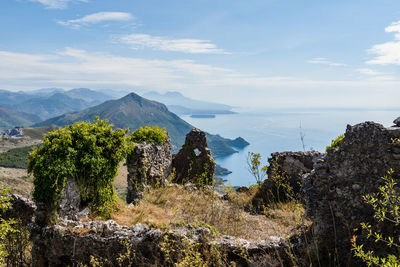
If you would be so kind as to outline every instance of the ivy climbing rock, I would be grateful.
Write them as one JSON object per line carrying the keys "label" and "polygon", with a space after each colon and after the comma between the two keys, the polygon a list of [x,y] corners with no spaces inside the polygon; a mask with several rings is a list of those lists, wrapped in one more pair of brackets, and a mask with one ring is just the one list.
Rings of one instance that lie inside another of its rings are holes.
{"label": "ivy climbing rock", "polygon": [[94,123],[78,122],[64,128],[61,128],[49,133],[44,137],[42,145],[37,148],[29,155],[28,164],[28,170],[34,177],[34,184],[33,199],[37,205],[36,216],[36,222],[42,225],[57,223],[59,218],[77,219],[78,212],[90,210],[93,214],[107,218],[116,203],[116,196],[113,181],[117,174],[120,161],[124,158],[126,149],[126,136],[127,130],[118,129],[114,130],[107,120],[96,119]]}
{"label": "ivy climbing rock", "polygon": [[188,182],[198,185],[212,185],[216,166],[210,150],[208,146],[205,132],[195,128],[194,128],[187,134],[185,142],[178,154],[174,156],[172,163],[173,168],[175,172],[174,182],[181,184],[184,184]]}

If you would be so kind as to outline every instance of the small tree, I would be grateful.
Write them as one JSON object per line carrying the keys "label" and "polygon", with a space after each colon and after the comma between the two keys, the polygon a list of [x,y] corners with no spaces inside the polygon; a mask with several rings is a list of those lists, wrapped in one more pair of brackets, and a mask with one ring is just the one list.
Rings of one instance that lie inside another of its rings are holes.
{"label": "small tree", "polygon": [[101,216],[108,217],[116,195],[114,190],[113,181],[117,173],[120,161],[123,159],[126,149],[126,136],[127,130],[118,129],[114,131],[107,120],[102,120],[97,117],[93,123],[79,122],[73,124],[65,128],[61,128],[49,133],[44,137],[43,144],[37,148],[29,155],[28,162],[28,172],[34,174],[34,186],[33,197],[35,201],[45,204],[46,208],[51,214],[46,220],[46,223],[54,223],[57,219],[57,215],[56,211],[60,200],[60,196],[64,189],[67,179],[75,179],[79,187],[82,201],[90,204],[91,211]]}
{"label": "small tree", "polygon": [[[378,192],[373,194],[368,194],[362,197],[367,204],[371,205],[374,211],[374,217],[380,224],[387,223],[394,225],[397,229],[400,224],[400,191],[394,179],[392,178],[393,170],[389,170],[386,176],[382,177],[384,184],[378,187]],[[364,250],[364,244],[358,245],[356,244],[357,238],[355,235],[352,241],[353,245],[353,249],[355,256],[360,258],[369,266],[381,266],[394,267],[400,266],[400,257],[399,253],[400,249],[400,238],[397,236],[393,236],[394,232],[386,235],[375,230],[373,225],[366,223],[362,223],[361,226],[363,230],[367,232],[367,238],[372,238],[376,244],[382,244],[387,255],[377,255],[375,250]],[[394,252],[396,250],[398,252],[393,254],[388,251]]]}
{"label": "small tree", "polygon": [[268,166],[266,165],[262,167],[261,164],[261,155],[258,153],[248,152],[247,163],[249,172],[253,175],[256,180],[257,184],[261,184],[265,178],[267,174],[267,172]]}

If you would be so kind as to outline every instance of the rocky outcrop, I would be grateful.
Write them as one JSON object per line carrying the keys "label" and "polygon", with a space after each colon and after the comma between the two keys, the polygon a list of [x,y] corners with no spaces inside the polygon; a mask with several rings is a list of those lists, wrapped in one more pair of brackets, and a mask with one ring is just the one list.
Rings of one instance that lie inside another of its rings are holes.
{"label": "rocky outcrop", "polygon": [[181,184],[184,184],[188,182],[198,185],[211,185],[213,182],[214,174],[216,166],[210,150],[207,144],[206,133],[198,129],[194,128],[187,134],[185,142],[178,154],[173,157],[172,166],[175,173],[174,182]]}
{"label": "rocky outcrop", "polygon": [[267,172],[267,177],[262,186],[261,191],[265,200],[277,200],[282,201],[295,198],[299,199],[300,191],[302,183],[302,175],[312,171],[314,163],[323,155],[319,152],[315,151],[307,151],[305,152],[280,152],[272,153],[270,158],[268,159],[269,165]]}
{"label": "rocky outcrop", "polygon": [[7,129],[3,131],[0,131],[0,136],[5,137],[14,138],[19,137],[23,137],[24,135],[22,128],[10,128],[12,129]]}
{"label": "rocky outcrop", "polygon": [[4,214],[1,215],[2,218],[7,219],[14,219],[20,221],[22,225],[28,225],[28,224],[33,222],[34,220],[34,215],[36,210],[36,206],[34,202],[28,199],[18,195],[12,194],[11,195],[11,200],[10,198],[11,208],[7,210]]}
{"label": "rocky outcrop", "polygon": [[132,153],[128,155],[127,162],[128,175],[127,179],[128,185],[127,203],[136,203],[141,199],[146,188],[157,185],[164,185],[166,180],[171,172],[171,166],[172,160],[170,140],[168,136],[167,140],[160,144],[148,143],[137,144]]}
{"label": "rocky outcrop", "polygon": [[[289,247],[284,238],[272,236],[262,241],[255,242],[227,236],[221,236],[215,237],[209,229],[204,227],[194,228],[190,226],[166,230],[154,229],[142,224],[137,224],[131,227],[121,226],[113,221],[102,222],[98,221],[86,222],[67,221],[61,221],[60,225],[42,228],[34,238],[34,246],[32,250],[33,266],[76,266],[80,264],[89,264],[92,257],[103,266],[169,266],[182,260],[186,252],[198,250],[202,255],[206,255],[205,251],[215,254],[216,259],[226,263],[236,263],[236,266],[274,266],[279,256],[283,262],[287,257],[285,251]],[[210,253],[207,257],[213,257]]]}
{"label": "rocky outcrop", "polygon": [[[378,227],[383,226],[378,232],[391,234],[391,236],[397,236],[395,229],[383,224],[374,221],[372,208],[364,203],[363,195],[376,192],[382,176],[386,175],[389,169],[393,169],[395,173],[400,174],[400,143],[392,141],[400,136],[400,127],[394,127],[386,128],[379,124],[372,122],[366,122],[353,126],[348,126],[343,140],[339,148],[329,149],[326,155],[315,164],[313,172],[304,175],[303,183],[304,203],[307,215],[314,223],[314,236],[316,243],[321,250],[325,250],[333,257],[329,261],[341,266],[351,266],[355,265],[350,249],[352,236],[357,236],[362,239],[367,235],[360,230],[360,223],[368,222]],[[388,246],[383,246],[383,250],[388,250]]]}

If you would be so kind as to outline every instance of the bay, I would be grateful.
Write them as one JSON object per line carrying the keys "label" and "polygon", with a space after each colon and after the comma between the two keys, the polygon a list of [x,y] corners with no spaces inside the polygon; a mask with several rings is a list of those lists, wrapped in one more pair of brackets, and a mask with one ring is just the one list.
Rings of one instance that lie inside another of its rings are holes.
{"label": "bay", "polygon": [[345,132],[347,124],[354,125],[366,121],[374,121],[382,124],[385,126],[391,126],[394,119],[400,116],[400,109],[396,110],[388,110],[382,109],[378,110],[336,109],[298,109],[276,110],[246,109],[240,108],[235,110],[238,114],[222,115],[218,115],[214,118],[193,118],[189,116],[180,116],[185,120],[196,127],[213,134],[219,134],[224,137],[233,138],[240,136],[247,140],[251,144],[243,149],[237,149],[238,153],[216,159],[217,163],[230,170],[232,174],[221,177],[226,180],[233,186],[238,186],[255,184],[255,180],[248,171],[247,164],[247,157],[249,152],[260,153],[262,157],[263,164],[267,164],[267,160],[271,153],[275,152],[290,151],[303,151],[303,143],[300,136],[304,136],[304,149],[307,150],[313,149],[319,151],[324,152],[326,146],[330,144],[331,140]]}

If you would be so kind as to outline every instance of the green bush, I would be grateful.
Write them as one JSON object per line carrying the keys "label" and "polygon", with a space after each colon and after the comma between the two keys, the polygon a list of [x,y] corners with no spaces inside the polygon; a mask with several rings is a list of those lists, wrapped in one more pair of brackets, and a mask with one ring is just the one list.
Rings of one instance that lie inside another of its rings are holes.
{"label": "green bush", "polygon": [[[0,265],[5,267],[5,263],[8,255],[7,244],[9,240],[9,235],[12,233],[17,231],[14,227],[15,221],[10,219],[8,220],[3,219],[5,218],[0,218]],[[0,213],[3,213],[7,211],[11,207],[10,198],[11,200],[9,193],[10,189],[7,189],[0,185]]]}
{"label": "green bush", "polygon": [[337,138],[332,140],[330,145],[326,147],[326,151],[329,151],[327,150],[333,148],[337,148],[341,145],[342,141],[344,138],[345,137],[343,133],[342,135],[338,136]]}
{"label": "green bush", "polygon": [[[352,243],[352,248],[355,256],[360,258],[369,266],[378,266],[395,267],[400,266],[400,258],[399,254],[400,248],[400,238],[392,233],[383,233],[380,231],[375,229],[379,225],[372,225],[369,223],[361,223],[362,231],[367,233],[367,237],[368,239],[372,238],[377,247],[370,249],[365,249],[363,244],[357,245],[357,236],[354,236]],[[372,207],[374,211],[374,217],[377,221],[377,224],[383,224],[388,223],[395,227],[396,230],[400,224],[400,190],[397,184],[393,178],[394,170],[389,170],[386,176],[382,177],[383,185],[379,186],[377,193],[369,194],[363,196],[364,201]],[[376,253],[378,249],[386,251],[383,253]]]}
{"label": "green bush", "polygon": [[67,179],[75,179],[78,184],[82,201],[90,204],[91,212],[106,218],[110,216],[111,209],[115,202],[116,195],[114,190],[113,181],[117,173],[120,161],[123,159],[126,151],[126,136],[127,130],[118,129],[114,131],[107,120],[101,120],[97,117],[93,123],[78,122],[64,128],[57,129],[51,132],[44,137],[43,144],[32,152],[29,156],[28,161],[28,172],[34,174],[34,187],[33,196],[34,200],[45,204],[48,210],[51,215],[46,219],[46,223],[54,223],[57,219],[57,215],[56,210],[59,203],[59,198],[63,191]]}
{"label": "green bush", "polygon": [[152,142],[158,144],[160,144],[166,140],[168,136],[166,131],[165,128],[160,128],[157,126],[152,126],[154,127],[149,126],[145,126],[137,129],[133,132],[129,140],[135,143],[140,143],[144,142],[148,143]]}

